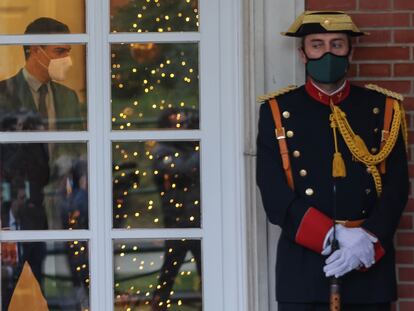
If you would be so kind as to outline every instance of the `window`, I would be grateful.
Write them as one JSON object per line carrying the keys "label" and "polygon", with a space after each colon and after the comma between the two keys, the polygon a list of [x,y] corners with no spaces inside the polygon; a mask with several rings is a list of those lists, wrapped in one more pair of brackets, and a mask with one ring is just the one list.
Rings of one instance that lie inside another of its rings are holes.
{"label": "window", "polygon": [[[16,310],[30,303],[56,310],[165,310],[220,310],[223,297],[221,246],[221,216],[220,161],[217,143],[220,139],[218,38],[217,31],[217,1],[177,0],[79,0],[62,2],[57,0],[13,0],[0,5],[0,50],[3,54],[0,69],[0,107],[2,114],[0,133],[1,199],[1,243],[2,309]],[[25,285],[35,289],[35,298],[24,296]]]}

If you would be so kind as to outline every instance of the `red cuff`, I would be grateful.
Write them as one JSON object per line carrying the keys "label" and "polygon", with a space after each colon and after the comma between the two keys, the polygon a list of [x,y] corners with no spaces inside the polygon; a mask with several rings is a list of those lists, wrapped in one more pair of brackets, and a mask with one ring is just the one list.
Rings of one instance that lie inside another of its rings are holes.
{"label": "red cuff", "polygon": [[333,225],[333,221],[327,216],[311,206],[307,211],[303,217],[296,234],[295,242],[299,244],[312,250],[318,253],[321,253],[323,249],[323,243],[326,235],[330,229]]}
{"label": "red cuff", "polygon": [[380,242],[379,241],[374,244],[375,258],[375,262],[377,262],[385,255],[385,251]]}
{"label": "red cuff", "polygon": [[[376,263],[385,255],[385,251],[380,242],[379,241],[375,243],[374,246],[375,256],[374,254],[375,263]],[[364,272],[368,271],[370,269],[368,268],[363,267],[357,270]]]}

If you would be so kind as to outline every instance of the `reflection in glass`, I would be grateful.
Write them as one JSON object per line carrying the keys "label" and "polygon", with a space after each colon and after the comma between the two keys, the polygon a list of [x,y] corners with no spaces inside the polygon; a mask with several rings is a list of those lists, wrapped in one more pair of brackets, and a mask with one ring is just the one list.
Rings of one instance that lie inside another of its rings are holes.
{"label": "reflection in glass", "polygon": [[157,240],[150,241],[140,240],[115,240],[114,245],[114,265],[115,311],[123,310],[180,311],[202,311],[201,268],[201,242],[197,240],[169,240],[165,241]]}
{"label": "reflection in glass", "polygon": [[193,123],[186,127],[178,126],[174,129],[198,128],[199,87],[198,68],[198,45],[194,43],[166,44],[144,43],[132,43],[128,44],[112,44],[111,49],[112,91],[112,129],[117,130],[129,130],[145,128],[165,128],[170,126],[160,123],[160,119],[166,109],[171,108],[184,109],[187,114],[191,114]]}
{"label": "reflection in glass", "polygon": [[[8,1],[2,1],[0,8],[1,12],[0,25],[0,34],[23,34],[28,24],[39,17],[46,16],[59,20],[69,26],[72,33],[81,33],[85,32],[85,0],[73,0],[69,1],[51,0],[10,0]],[[39,31],[37,33],[44,33]]]}
{"label": "reflection in glass", "polygon": [[[7,311],[10,305],[17,306],[22,305],[27,307],[19,310],[41,310],[35,308],[45,297],[49,311],[86,311],[89,307],[89,285],[90,281],[89,274],[88,245],[87,241],[61,241],[57,242],[1,242],[2,255],[1,260],[1,272],[2,310]],[[31,295],[24,295],[31,289]],[[32,295],[36,295],[35,300]]]}
{"label": "reflection in glass", "polygon": [[199,23],[198,4],[198,0],[156,0],[152,1],[142,0],[110,0],[111,8],[111,32],[157,32],[198,31]]}
{"label": "reflection in glass", "polygon": [[[2,56],[0,60],[0,113],[1,131],[7,131],[82,130],[86,128],[85,59],[85,45],[66,45],[61,45],[0,46],[0,52]],[[8,123],[26,116],[34,121],[29,124],[12,126]]]}
{"label": "reflection in glass", "polygon": [[3,230],[35,230],[58,229],[88,229],[88,191],[87,146],[83,143],[11,143],[9,144],[0,144],[0,173],[1,191],[1,226]]}
{"label": "reflection in glass", "polygon": [[156,141],[130,143],[122,142],[113,143],[113,228],[179,228],[200,227],[200,151],[199,142],[195,141],[176,142]]}

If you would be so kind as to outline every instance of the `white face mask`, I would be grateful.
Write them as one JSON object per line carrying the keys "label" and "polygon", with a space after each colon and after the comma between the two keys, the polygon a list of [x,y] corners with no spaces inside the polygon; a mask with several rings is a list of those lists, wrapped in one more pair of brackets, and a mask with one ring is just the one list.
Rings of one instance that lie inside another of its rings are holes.
{"label": "white face mask", "polygon": [[[43,52],[46,57],[50,60],[49,64],[47,67],[49,75],[52,80],[58,81],[62,81],[66,79],[69,70],[73,64],[70,56],[62,57],[64,58],[51,59],[42,48],[40,48]],[[46,69],[46,66],[39,61],[40,64],[43,65]]]}

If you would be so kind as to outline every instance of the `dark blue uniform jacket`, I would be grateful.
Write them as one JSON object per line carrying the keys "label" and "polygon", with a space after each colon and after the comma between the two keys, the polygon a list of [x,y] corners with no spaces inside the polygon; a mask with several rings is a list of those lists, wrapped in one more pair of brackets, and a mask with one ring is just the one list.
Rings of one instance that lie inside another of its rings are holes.
{"label": "dark blue uniform jacket", "polygon": [[[393,238],[408,197],[408,173],[405,147],[401,133],[395,146],[387,161],[387,170],[382,179],[383,185],[382,195],[378,199],[373,180],[365,165],[352,159],[352,156],[338,131],[339,150],[345,161],[347,176],[337,180],[337,196],[333,196],[332,162],[334,150],[333,134],[329,119],[331,112],[330,107],[312,98],[303,86],[277,97],[281,113],[285,116],[281,118],[286,131],[292,131],[287,139],[295,188],[291,190],[287,184],[274,131],[275,127],[268,101],[260,106],[259,131],[257,141],[257,182],[269,221],[281,227],[282,231],[277,250],[276,281],[276,297],[279,302],[328,302],[329,294],[328,290],[329,282],[322,271],[326,258],[319,253],[297,242],[298,235],[319,239],[321,228],[326,225],[326,219],[332,218],[334,199],[337,205],[337,219],[347,220],[366,219],[362,226],[379,238],[380,243],[386,254],[367,271],[353,271],[342,277],[342,302],[347,303],[371,303],[388,302],[396,299],[395,257],[393,243]],[[351,86],[349,95],[339,104],[355,133],[360,135],[372,153],[379,149],[383,125],[384,111],[386,96],[380,93],[360,87]],[[305,218],[315,218],[308,222],[312,227],[300,228]],[[324,220],[324,224],[319,225],[320,220]]]}

